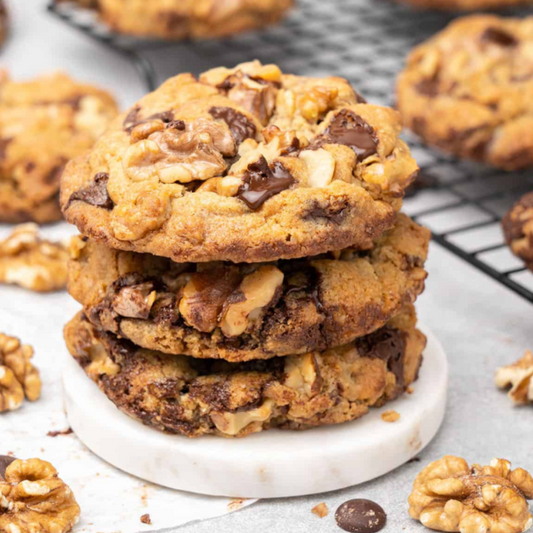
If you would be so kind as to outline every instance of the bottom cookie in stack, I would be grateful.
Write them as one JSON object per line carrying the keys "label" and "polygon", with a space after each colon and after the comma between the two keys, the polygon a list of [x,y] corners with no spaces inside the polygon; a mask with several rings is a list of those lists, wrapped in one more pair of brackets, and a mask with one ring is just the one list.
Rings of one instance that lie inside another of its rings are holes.
{"label": "bottom cookie in stack", "polygon": [[401,395],[417,377],[426,341],[424,336],[416,327],[416,315],[413,305],[407,305],[383,327],[340,347],[302,354],[238,363],[168,354],[140,347],[109,332],[104,331],[88,321],[83,313],[78,314],[64,329],[69,351],[86,373],[121,411],[147,425],[166,432],[194,437],[210,434],[228,437],[240,437],[271,428],[302,429],[354,420],[368,413],[370,407],[379,407]]}

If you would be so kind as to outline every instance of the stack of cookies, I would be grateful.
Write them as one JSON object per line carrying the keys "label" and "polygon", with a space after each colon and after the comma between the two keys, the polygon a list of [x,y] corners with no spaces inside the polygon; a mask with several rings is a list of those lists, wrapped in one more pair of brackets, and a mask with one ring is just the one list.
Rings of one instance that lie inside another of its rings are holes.
{"label": "stack of cookies", "polygon": [[417,173],[417,166],[400,137],[400,116],[391,109],[367,104],[343,78],[314,79],[284,74],[275,66],[256,62],[208,71],[198,78],[186,73],[171,79],[115,121],[89,154],[69,162],[62,179],[61,202],[65,217],[83,233],[72,241],[69,290],[84,308],[64,329],[69,351],[104,394],[125,413],[158,430],[194,437],[206,434],[242,437],[268,428],[301,429],[353,420],[401,395],[417,377],[426,338],[417,329],[413,302],[423,289],[429,232],[399,212],[404,191]]}

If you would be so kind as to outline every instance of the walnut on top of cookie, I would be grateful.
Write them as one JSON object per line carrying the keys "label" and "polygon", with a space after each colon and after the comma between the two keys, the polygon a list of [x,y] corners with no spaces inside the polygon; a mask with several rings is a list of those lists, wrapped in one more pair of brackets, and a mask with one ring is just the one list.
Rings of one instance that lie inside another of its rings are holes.
{"label": "walnut on top of cookie", "polygon": [[95,140],[105,129],[108,123],[118,112],[115,102],[109,94],[97,88],[76,82],[64,74],[43,76],[22,82],[12,81],[5,71],[0,71],[0,222],[18,222],[33,221],[42,223],[61,219],[58,198],[60,176],[67,161],[91,148]]}
{"label": "walnut on top of cookie", "polygon": [[502,18],[490,15],[476,15],[455,20],[442,31],[417,47],[410,53],[406,67],[399,77],[397,87],[398,107],[407,126],[428,143],[460,157],[481,161],[506,170],[513,170],[533,165],[533,60],[531,49],[533,45],[533,17],[520,18]]}
{"label": "walnut on top of cookie", "polygon": [[61,202],[67,220],[77,225],[82,233],[112,247],[170,257],[176,262],[220,260],[253,262],[309,256],[345,247],[366,248],[382,233],[393,225],[404,191],[419,170],[406,145],[399,137],[402,123],[396,110],[368,104],[341,78],[315,79],[282,74],[277,66],[251,62],[231,69],[221,68],[206,72],[197,79],[188,73],[173,77],[114,122],[89,155],[70,162],[63,176]]}

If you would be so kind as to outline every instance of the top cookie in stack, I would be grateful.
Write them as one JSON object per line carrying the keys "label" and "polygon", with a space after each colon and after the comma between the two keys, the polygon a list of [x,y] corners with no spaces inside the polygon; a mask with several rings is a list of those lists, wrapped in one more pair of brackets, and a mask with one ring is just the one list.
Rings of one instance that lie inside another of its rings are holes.
{"label": "top cookie in stack", "polygon": [[70,162],[62,178],[61,203],[67,220],[77,225],[83,236],[73,240],[69,290],[85,309],[65,330],[70,352],[107,395],[124,411],[159,429],[194,436],[209,433],[240,436],[271,427],[301,428],[351,420],[400,395],[417,376],[425,340],[416,325],[413,303],[423,289],[429,233],[399,212],[404,191],[418,169],[400,135],[401,123],[396,111],[366,103],[343,78],[314,79],[282,74],[276,66],[252,62],[229,69],[219,67],[196,78],[187,73],[171,79],[114,122],[89,155]]}

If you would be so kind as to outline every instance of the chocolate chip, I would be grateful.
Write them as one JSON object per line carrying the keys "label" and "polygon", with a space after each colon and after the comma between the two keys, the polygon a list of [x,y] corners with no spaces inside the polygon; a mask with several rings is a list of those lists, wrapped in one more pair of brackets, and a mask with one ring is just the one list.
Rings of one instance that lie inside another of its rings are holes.
{"label": "chocolate chip", "polygon": [[380,505],[370,500],[362,499],[354,499],[344,503],[336,510],[335,518],[338,526],[344,530],[353,533],[373,533],[381,530],[386,525],[386,514]]}
{"label": "chocolate chip", "polygon": [[291,144],[281,151],[280,155],[283,156],[288,156],[294,153],[300,152],[299,151],[301,146],[300,145],[300,141],[297,137],[293,137]]}
{"label": "chocolate chip", "polygon": [[67,209],[72,202],[77,200],[99,207],[110,210],[112,209],[114,205],[107,191],[107,184],[109,179],[109,175],[103,172],[95,175],[94,179],[88,186],[77,191],[71,195],[67,204]]}
{"label": "chocolate chip", "polygon": [[316,149],[320,148],[325,144],[341,144],[349,147],[356,153],[358,161],[362,161],[377,151],[378,140],[373,128],[360,117],[351,111],[343,109],[334,118],[324,132],[313,140],[310,145],[310,149]]}
{"label": "chocolate chip", "polygon": [[256,137],[256,125],[243,114],[230,107],[212,107],[208,112],[216,119],[224,120],[228,126],[231,134],[238,147],[245,139]]}
{"label": "chocolate chip", "polygon": [[5,479],[5,473],[7,468],[10,464],[16,460],[16,458],[14,457],[4,455],[0,455],[0,481],[6,480]]}
{"label": "chocolate chip", "polygon": [[439,86],[438,79],[434,77],[435,78],[431,78],[425,79],[418,83],[415,87],[418,93],[425,96],[434,97],[438,94],[438,90]]}
{"label": "chocolate chip", "polygon": [[270,167],[265,159],[262,155],[258,161],[249,165],[243,177],[243,183],[238,190],[237,197],[244,201],[249,208],[253,210],[259,209],[267,199],[279,193],[293,185],[296,181],[292,175],[284,166],[281,162],[275,161]]}
{"label": "chocolate chip", "polygon": [[510,34],[499,28],[494,27],[490,27],[485,30],[481,36],[481,41],[489,42],[500,46],[507,47],[512,47],[517,46],[518,42],[513,35]]}
{"label": "chocolate chip", "polygon": [[4,160],[6,156],[7,147],[12,140],[11,138],[0,138],[0,161]]}

